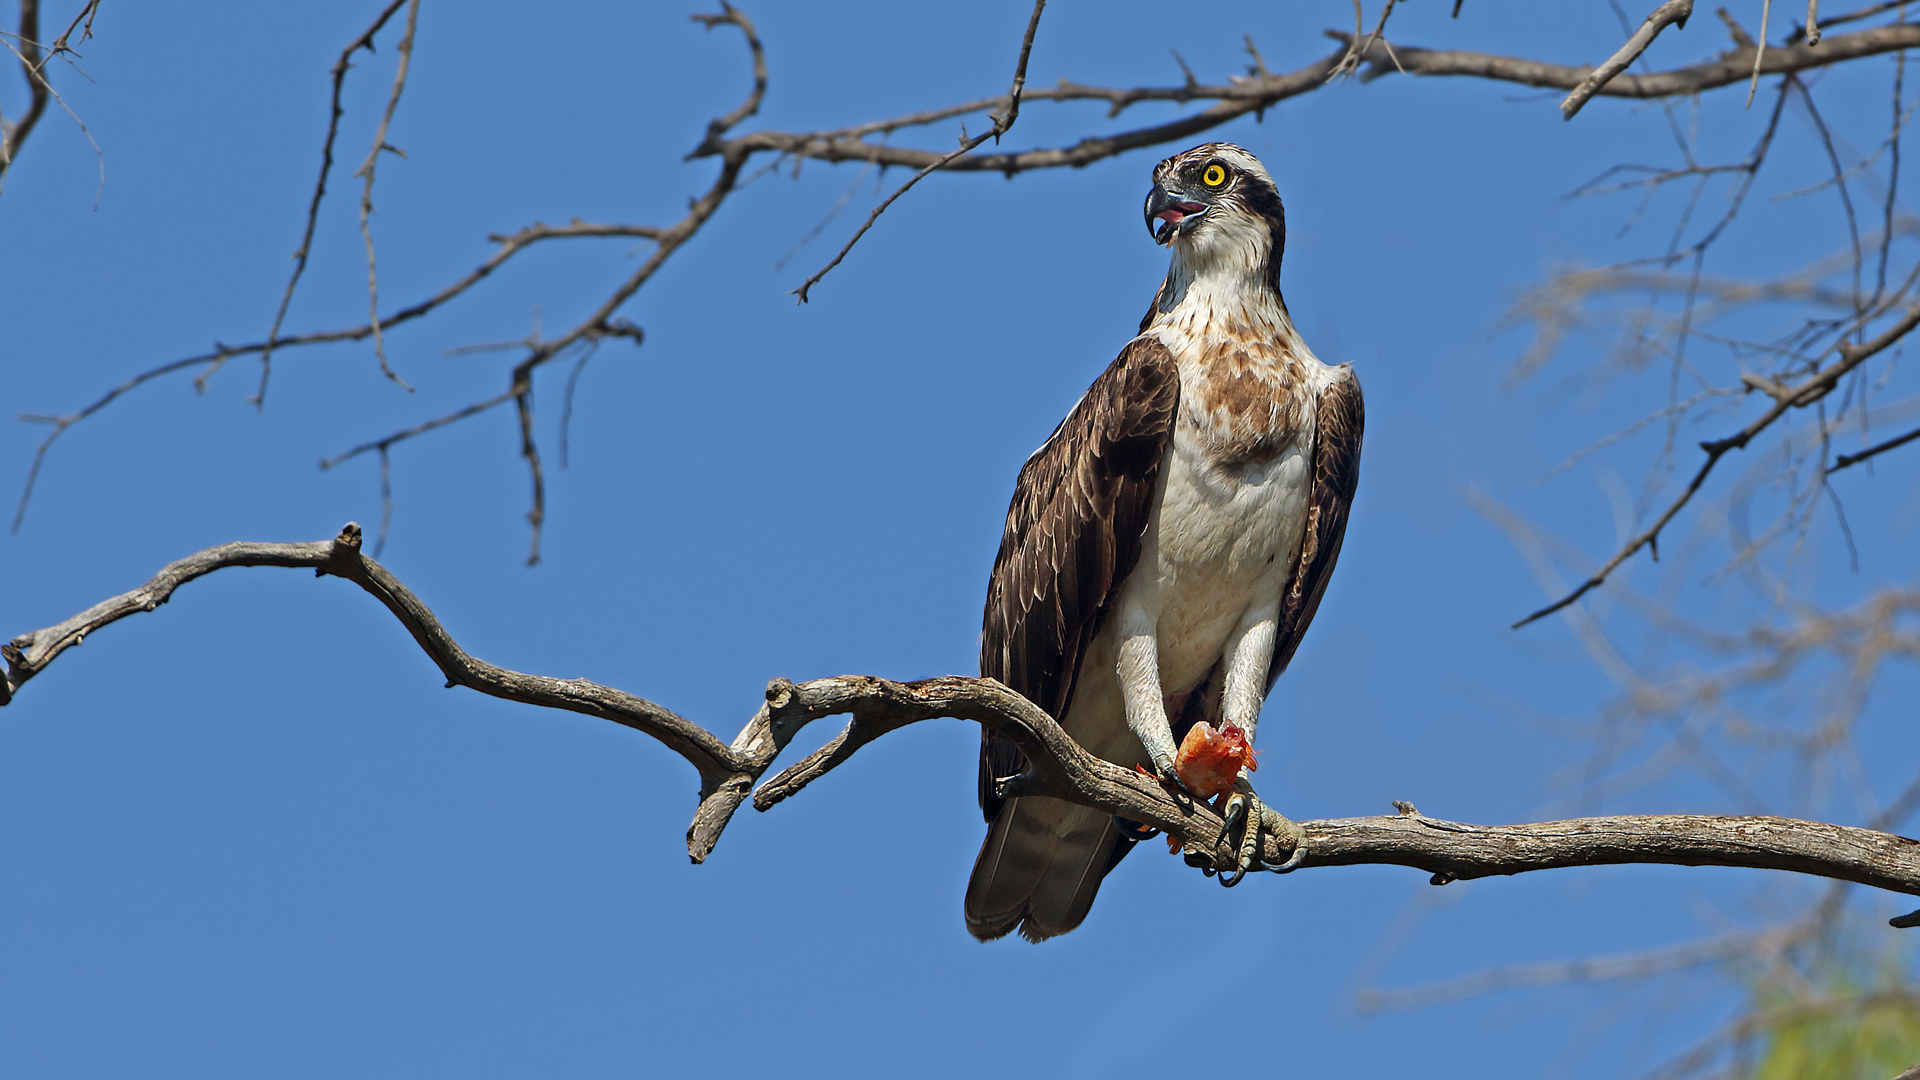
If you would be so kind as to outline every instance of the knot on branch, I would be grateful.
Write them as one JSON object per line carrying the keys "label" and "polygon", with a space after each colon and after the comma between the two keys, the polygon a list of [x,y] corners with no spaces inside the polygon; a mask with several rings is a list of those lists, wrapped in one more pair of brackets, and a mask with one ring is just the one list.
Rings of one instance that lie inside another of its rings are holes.
{"label": "knot on branch", "polygon": [[328,562],[315,567],[315,577],[331,575],[353,579],[363,570],[362,560],[363,531],[356,522],[348,521],[330,543]]}

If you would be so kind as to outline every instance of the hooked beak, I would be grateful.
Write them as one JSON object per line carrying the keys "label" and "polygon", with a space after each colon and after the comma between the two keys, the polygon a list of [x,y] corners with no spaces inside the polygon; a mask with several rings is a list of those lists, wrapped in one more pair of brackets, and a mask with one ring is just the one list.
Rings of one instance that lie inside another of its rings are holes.
{"label": "hooked beak", "polygon": [[[1145,210],[1146,226],[1158,244],[1167,245],[1181,229],[1182,223],[1189,220],[1197,220],[1206,210],[1206,205],[1186,199],[1179,193],[1169,191],[1162,184],[1155,184],[1146,199]],[[1155,222],[1166,222],[1158,227]]]}

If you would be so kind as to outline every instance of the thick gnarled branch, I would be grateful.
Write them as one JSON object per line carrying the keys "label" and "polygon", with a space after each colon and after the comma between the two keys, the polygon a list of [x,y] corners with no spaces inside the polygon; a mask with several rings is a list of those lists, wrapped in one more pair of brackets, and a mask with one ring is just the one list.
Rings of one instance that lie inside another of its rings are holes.
{"label": "thick gnarled branch", "polygon": [[[1049,715],[1002,684],[990,679],[943,677],[905,683],[868,676],[844,676],[797,684],[778,678],[768,686],[767,700],[729,746],[706,729],[648,700],[583,679],[559,679],[501,669],[463,651],[425,604],[379,563],[361,552],[361,529],[350,522],[332,541],[305,543],[234,543],[211,548],[170,564],[137,589],[101,602],[54,626],[17,636],[0,648],[9,669],[0,687],[0,705],[86,635],[133,614],[155,610],[186,582],[232,565],[302,568],[351,581],[383,603],[454,685],[521,703],[599,716],[651,736],[687,760],[701,776],[700,803],[688,832],[689,856],[703,862],[749,791],[802,727],[826,716],[851,713],[852,721],[841,734],[752,793],[756,809],[767,810],[822,777],[873,740],[914,722],[944,717],[973,720],[1015,741],[1031,765],[1026,773],[997,781],[1002,796],[1059,798],[1144,823],[1177,839],[1188,864],[1230,872],[1238,857],[1224,821],[1210,806],[1167,790],[1157,779],[1097,758],[1075,743]],[[1787,870],[1920,896],[1920,843],[1881,831],[1775,817],[1682,815],[1603,817],[1507,826],[1470,825],[1429,817],[1402,803],[1398,815],[1302,822],[1260,832],[1260,861],[1290,868],[1371,864],[1404,865],[1429,873],[1435,883],[1566,867],[1630,863],[1710,865]],[[1918,913],[1893,920],[1896,926],[1920,925]]]}

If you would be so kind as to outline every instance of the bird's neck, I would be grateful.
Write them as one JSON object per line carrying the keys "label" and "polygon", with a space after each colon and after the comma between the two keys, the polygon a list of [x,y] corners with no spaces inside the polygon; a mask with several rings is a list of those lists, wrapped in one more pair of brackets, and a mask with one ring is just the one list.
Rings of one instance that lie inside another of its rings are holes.
{"label": "bird's neck", "polygon": [[1210,326],[1243,325],[1264,339],[1290,343],[1299,340],[1278,287],[1271,238],[1263,231],[1245,230],[1241,236],[1223,229],[1175,242],[1170,267],[1148,326],[1176,329],[1191,335],[1206,335]]}

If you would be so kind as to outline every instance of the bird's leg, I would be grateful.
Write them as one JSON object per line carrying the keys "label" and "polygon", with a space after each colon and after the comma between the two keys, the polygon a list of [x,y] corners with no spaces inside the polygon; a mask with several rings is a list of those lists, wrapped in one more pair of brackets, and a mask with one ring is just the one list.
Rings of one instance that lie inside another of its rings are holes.
{"label": "bird's leg", "polygon": [[[1236,884],[1245,873],[1254,868],[1279,872],[1290,872],[1305,858],[1304,829],[1264,804],[1254,792],[1247,772],[1243,770],[1222,807],[1226,824],[1223,839],[1237,826],[1242,830],[1236,848],[1236,868],[1231,878],[1223,878],[1223,884]],[[1249,611],[1229,643],[1222,706],[1223,723],[1243,728],[1250,743],[1255,737],[1277,633],[1277,612]],[[1269,864],[1260,858],[1261,833],[1290,836],[1294,841],[1293,853],[1284,864]]]}
{"label": "bird's leg", "polygon": [[[1128,723],[1146,750],[1156,776],[1175,793],[1188,793],[1175,768],[1177,750],[1162,694],[1156,637],[1152,631],[1150,617],[1128,610],[1123,616],[1128,631],[1118,649],[1117,672],[1121,686]],[[1145,624],[1139,632],[1133,632],[1136,623]]]}

